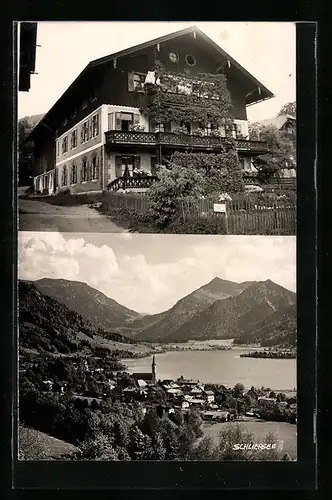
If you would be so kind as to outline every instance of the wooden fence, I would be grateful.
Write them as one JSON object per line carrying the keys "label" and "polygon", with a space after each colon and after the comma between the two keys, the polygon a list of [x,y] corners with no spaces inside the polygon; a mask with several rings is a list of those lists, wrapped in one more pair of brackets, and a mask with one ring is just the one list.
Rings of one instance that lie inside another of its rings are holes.
{"label": "wooden fence", "polygon": [[111,192],[103,192],[103,198],[102,205],[104,210],[119,209],[126,209],[143,213],[147,212],[149,208],[148,196],[141,194],[132,194],[134,193],[126,194],[115,193]]}
{"label": "wooden fence", "polygon": [[[284,198],[274,198],[258,194],[247,196],[233,196],[231,201],[225,202],[207,199],[189,200],[185,198],[176,200],[176,205],[178,209],[178,217],[185,223],[201,221],[214,221],[220,223],[223,219],[222,225],[226,234],[296,235],[296,203],[295,194]],[[123,208],[143,213],[147,213],[149,209],[149,197],[137,194],[118,194],[106,192],[103,199],[103,208],[107,210]],[[215,212],[214,207],[215,203],[220,204],[225,203],[226,213]]]}
{"label": "wooden fence", "polygon": [[219,213],[214,211],[214,201],[205,199],[190,201],[185,199],[178,200],[180,213],[184,222],[194,221],[200,218],[220,220],[224,219],[225,230],[226,234],[251,234],[274,235],[295,235],[296,231],[296,203],[295,198],[290,197],[270,200],[265,197],[255,196],[249,197],[233,197],[232,201],[218,202],[216,203],[225,205],[225,213]]}

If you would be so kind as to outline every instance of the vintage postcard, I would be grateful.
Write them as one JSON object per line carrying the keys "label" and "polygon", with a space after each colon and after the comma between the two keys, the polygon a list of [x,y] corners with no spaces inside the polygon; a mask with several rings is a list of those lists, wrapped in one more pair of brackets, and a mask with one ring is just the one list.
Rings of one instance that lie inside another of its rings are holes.
{"label": "vintage postcard", "polygon": [[17,22],[18,117],[17,406],[17,435],[16,460],[19,468],[51,460],[55,466],[109,462],[115,467],[130,462],[198,463],[218,464],[252,462],[294,462],[299,466],[298,351],[298,305],[297,176],[296,23],[289,22],[48,22]]}

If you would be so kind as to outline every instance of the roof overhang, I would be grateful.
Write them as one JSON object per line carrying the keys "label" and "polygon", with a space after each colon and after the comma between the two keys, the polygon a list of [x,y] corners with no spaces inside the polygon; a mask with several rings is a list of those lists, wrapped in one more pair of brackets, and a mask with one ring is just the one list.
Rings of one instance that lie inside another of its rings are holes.
{"label": "roof overhang", "polygon": [[50,120],[59,105],[81,81],[90,71],[98,66],[108,63],[117,59],[140,51],[150,47],[191,33],[203,40],[213,48],[222,58],[222,62],[228,62],[228,66],[236,70],[243,78],[247,83],[247,87],[250,88],[246,97],[246,105],[251,105],[274,97],[274,94],[261,83],[226,52],[203,32],[195,26],[191,26],[182,30],[162,36],[135,46],[128,48],[92,61],[88,64],[73,82],[32,131],[25,141],[28,142],[33,140],[37,132],[39,132],[40,128]]}

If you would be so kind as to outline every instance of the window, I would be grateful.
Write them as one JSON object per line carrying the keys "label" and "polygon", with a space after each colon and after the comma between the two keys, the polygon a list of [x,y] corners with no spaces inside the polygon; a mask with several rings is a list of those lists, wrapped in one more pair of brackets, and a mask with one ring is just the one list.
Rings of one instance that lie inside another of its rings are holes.
{"label": "window", "polygon": [[156,176],[157,172],[156,163],[157,165],[157,160],[156,156],[152,156],[150,157],[150,161],[151,171],[152,175]]}
{"label": "window", "polygon": [[155,128],[155,132],[165,132],[165,124],[163,123],[158,123],[160,124],[156,124]]}
{"label": "window", "polygon": [[67,186],[68,180],[68,174],[67,167],[65,164],[62,169],[62,174],[61,185],[63,186]]}
{"label": "window", "polygon": [[146,75],[142,73],[136,73],[132,72],[128,74],[128,91],[133,92],[131,91],[135,91],[144,92],[144,86]]}
{"label": "window", "polygon": [[87,182],[88,178],[88,167],[87,160],[86,158],[82,160],[82,164],[81,177],[82,182]]}
{"label": "window", "polygon": [[190,66],[194,66],[196,64],[196,60],[194,56],[190,54],[188,55],[186,55],[185,59],[186,63]]}
{"label": "window", "polygon": [[91,179],[93,180],[97,180],[99,176],[99,159],[97,156],[93,156],[91,160]]}
{"label": "window", "polygon": [[187,129],[187,133],[190,134],[191,134],[191,123],[189,122],[182,122],[184,121],[180,122],[180,127],[185,127]]}
{"label": "window", "polygon": [[71,149],[73,149],[77,147],[77,130],[73,130],[71,134]]}
{"label": "window", "polygon": [[71,118],[74,118],[76,115],[76,108],[73,108],[71,111]]}
{"label": "window", "polygon": [[144,91],[145,75],[146,74],[134,73],[134,89],[138,91]]}
{"label": "window", "polygon": [[62,140],[62,154],[65,154],[68,150],[68,136],[65,136]]}
{"label": "window", "polygon": [[71,167],[71,184],[76,184],[77,182],[77,166],[74,162]]}
{"label": "window", "polygon": [[93,116],[91,122],[92,120],[92,137],[96,137],[99,133],[99,122],[98,118],[99,118],[98,114],[97,114]]}
{"label": "window", "polygon": [[59,145],[59,141],[57,141],[56,144],[56,155],[59,156],[59,148],[60,150]]}
{"label": "window", "polygon": [[133,114],[131,113],[115,113],[115,126],[116,130],[129,131],[130,125],[133,124]]}
{"label": "window", "polygon": [[174,63],[179,61],[179,57],[177,53],[175,53],[171,52],[170,54],[169,52],[169,57],[170,61]]}
{"label": "window", "polygon": [[85,99],[83,99],[82,104],[82,109],[85,109],[88,105],[88,101],[85,97]]}
{"label": "window", "polygon": [[212,129],[211,124],[208,124],[208,125],[204,127],[204,133],[206,136],[210,136],[211,134]]}
{"label": "window", "polygon": [[81,127],[81,143],[84,143],[88,141],[89,135],[88,125],[88,121],[87,121],[83,123]]}
{"label": "window", "polygon": [[63,120],[62,125],[63,127],[67,125],[67,118],[66,116]]}

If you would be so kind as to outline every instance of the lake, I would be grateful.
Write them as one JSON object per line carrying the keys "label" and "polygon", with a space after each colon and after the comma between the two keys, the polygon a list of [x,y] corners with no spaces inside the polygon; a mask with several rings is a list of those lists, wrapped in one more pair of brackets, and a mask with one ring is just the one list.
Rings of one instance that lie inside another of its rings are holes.
{"label": "lake", "polygon": [[[176,379],[182,375],[185,378],[197,379],[204,383],[211,383],[222,384],[228,387],[232,387],[237,383],[242,383],[248,390],[252,386],[259,387],[263,386],[280,391],[291,391],[297,388],[296,377],[296,359],[267,359],[241,358],[239,354],[248,353],[257,349],[235,347],[227,350],[183,351],[171,351],[155,355],[157,379]],[[122,360],[126,366],[129,373],[140,372],[151,372],[152,355],[146,358]]]}

